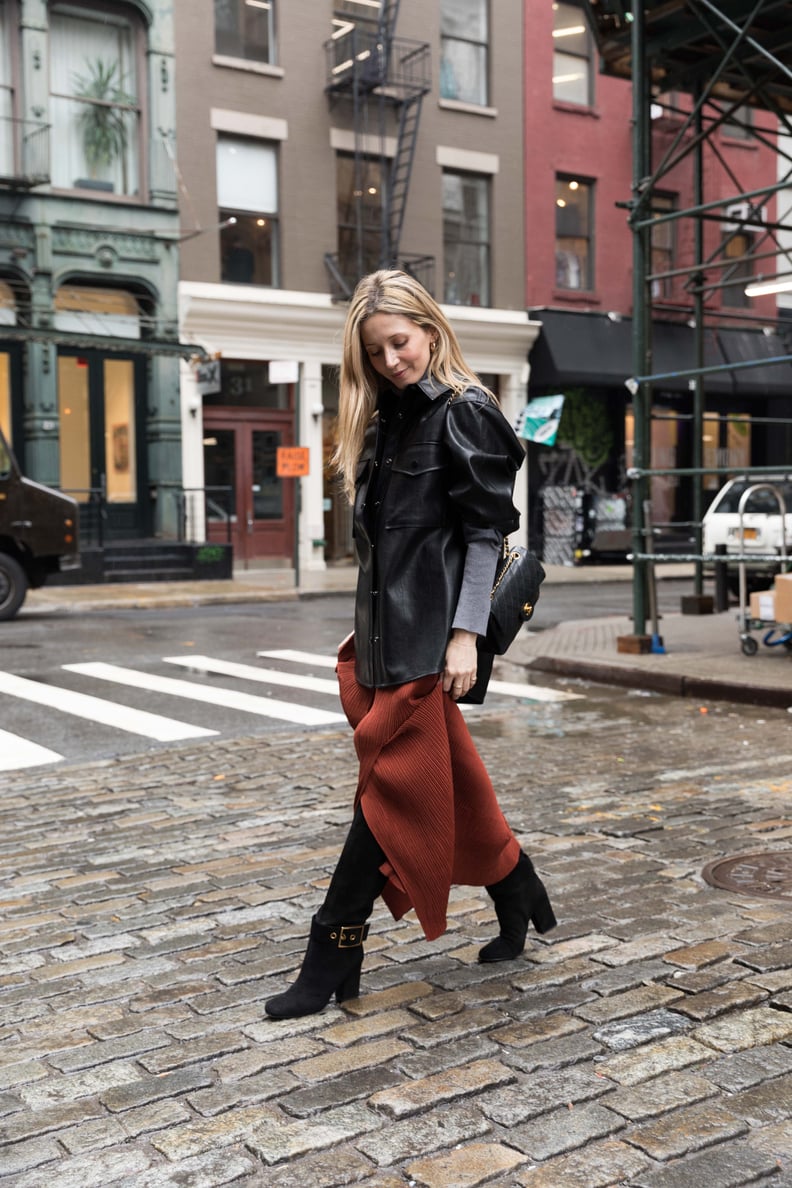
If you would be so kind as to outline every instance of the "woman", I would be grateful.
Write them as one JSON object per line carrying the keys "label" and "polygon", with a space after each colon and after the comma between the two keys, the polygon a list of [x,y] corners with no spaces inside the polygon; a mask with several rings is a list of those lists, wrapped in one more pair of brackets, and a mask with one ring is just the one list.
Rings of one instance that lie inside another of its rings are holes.
{"label": "woman", "polygon": [[492,584],[504,535],[518,526],[519,515],[512,503],[514,475],[524,459],[523,448],[493,400],[466,364],[453,331],[438,305],[415,279],[399,271],[382,270],[362,279],[353,295],[345,325],[340,383],[339,443],[334,460],[354,509],[354,532],[359,570],[353,634],[340,647],[337,668],[342,704],[353,728],[360,769],[353,822],[322,907],[313,919],[307,951],[296,983],[264,1006],[274,1019],[317,1013],[335,995],[338,1002],[357,995],[369,916],[380,893],[396,919],[413,907],[428,940],[443,933],[451,884],[485,885],[494,902],[501,933],[478,953],[480,962],[512,960],[523,951],[529,920],[542,933],[557,923],[544,887],[508,826],[456,702],[482,699],[493,661],[476,647],[486,630]]}

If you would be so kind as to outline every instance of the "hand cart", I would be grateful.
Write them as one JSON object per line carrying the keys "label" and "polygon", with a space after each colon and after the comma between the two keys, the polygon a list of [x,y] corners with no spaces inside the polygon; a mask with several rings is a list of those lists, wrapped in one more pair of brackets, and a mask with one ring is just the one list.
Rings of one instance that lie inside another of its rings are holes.
{"label": "hand cart", "polygon": [[779,506],[781,527],[779,555],[782,573],[787,571],[786,531],[786,506],[783,493],[771,483],[759,483],[749,486],[742,494],[738,505],[739,527],[738,532],[740,560],[738,564],[739,578],[739,609],[738,620],[741,649],[746,656],[756,655],[759,644],[750,631],[765,631],[762,641],[768,647],[782,646],[792,652],[792,623],[779,623],[774,619],[755,618],[751,614],[747,594],[747,585],[745,551],[744,511],[749,497],[758,490],[768,491],[775,496]]}

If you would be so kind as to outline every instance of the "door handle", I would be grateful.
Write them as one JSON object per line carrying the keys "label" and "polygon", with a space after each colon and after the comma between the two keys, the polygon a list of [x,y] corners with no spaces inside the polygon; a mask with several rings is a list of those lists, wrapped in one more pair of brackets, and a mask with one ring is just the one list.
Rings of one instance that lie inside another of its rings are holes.
{"label": "door handle", "polygon": [[253,518],[249,512],[247,518],[247,526],[248,532],[252,532],[254,522]]}

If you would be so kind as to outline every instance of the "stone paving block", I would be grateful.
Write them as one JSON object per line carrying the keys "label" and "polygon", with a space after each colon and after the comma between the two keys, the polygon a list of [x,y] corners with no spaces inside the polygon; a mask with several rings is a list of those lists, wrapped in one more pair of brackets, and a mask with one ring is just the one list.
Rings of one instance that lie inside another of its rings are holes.
{"label": "stone paving block", "polygon": [[128,1137],[126,1131],[117,1118],[104,1116],[79,1126],[59,1131],[57,1138],[71,1154],[77,1155],[89,1151],[121,1145]]}
{"label": "stone paving block", "polygon": [[[225,1184],[255,1183],[261,1171],[261,1166],[253,1156],[238,1149],[186,1159],[167,1166],[154,1167],[136,1176],[129,1188],[213,1188],[222,1188]],[[112,1188],[124,1188],[117,1180]],[[253,1177],[244,1181],[243,1177]]]}
{"label": "stone paving block", "polygon": [[444,1069],[482,1059],[500,1058],[502,1049],[489,1038],[489,1034],[485,1033],[452,1041],[447,1045],[400,1056],[394,1062],[395,1066],[405,1075],[413,1079],[420,1079],[431,1075]]}
{"label": "stone paving block", "polygon": [[[151,1164],[151,1158],[141,1150],[125,1147],[121,1149],[91,1153],[87,1155],[61,1159],[57,1165],[57,1188],[106,1188],[121,1181],[129,1182],[129,1178],[146,1170]],[[13,1188],[42,1188],[42,1170],[36,1169],[21,1174],[15,1180]],[[55,1173],[47,1172],[47,1180]]]}
{"label": "stone paving block", "polygon": [[292,1064],[291,1071],[295,1077],[303,1081],[318,1082],[362,1068],[376,1066],[412,1049],[407,1044],[394,1038],[355,1045],[351,1047],[332,1051]]}
{"label": "stone paving block", "polygon": [[641,961],[625,966],[616,966],[606,969],[602,966],[601,970],[584,979],[582,985],[584,989],[605,997],[609,997],[668,977],[669,966],[658,958],[647,961]]}
{"label": "stone paving block", "polygon": [[279,1068],[224,1085],[213,1086],[187,1095],[188,1104],[199,1114],[205,1116],[212,1116],[230,1109],[258,1101],[264,1101],[287,1094],[296,1087],[299,1083],[288,1068]]}
{"label": "stone paving block", "polygon": [[166,1034],[156,1029],[138,1032],[112,1040],[84,1044],[69,1051],[53,1053],[48,1058],[50,1063],[63,1072],[78,1071],[132,1056],[137,1057],[167,1047],[170,1041]]}
{"label": "stone paving block", "polygon": [[630,990],[594,1000],[576,1007],[574,1014],[592,1024],[600,1024],[636,1015],[642,1012],[665,1006],[684,997],[681,992],[666,986],[652,983]]}
{"label": "stone paving block", "polygon": [[594,995],[590,992],[584,991],[578,983],[567,983],[561,986],[552,986],[540,990],[533,988],[530,992],[513,995],[509,1001],[503,1002],[501,1009],[510,1016],[516,1019],[524,1019],[551,1014],[570,1013],[583,1004],[593,999]]}
{"label": "stone paving block", "polygon": [[297,1158],[288,1162],[267,1167],[265,1171],[259,1167],[259,1181],[252,1181],[249,1188],[258,1188],[259,1182],[269,1188],[328,1188],[328,1181],[332,1181],[332,1188],[349,1185],[365,1185],[369,1188],[405,1188],[405,1179],[400,1175],[377,1172],[373,1164],[351,1146],[333,1147],[331,1153],[313,1154]]}
{"label": "stone paving block", "polygon": [[251,1002],[242,1005],[217,1012],[209,1016],[204,1015],[200,1017],[186,1013],[186,1017],[176,1022],[167,1024],[166,1031],[175,1039],[189,1042],[199,1040],[213,1034],[238,1031],[261,1020],[263,1013],[262,1003]]}
{"label": "stone paving block", "polygon": [[710,1101],[675,1110],[661,1117],[632,1129],[628,1136],[628,1141],[642,1150],[652,1158],[663,1162],[745,1135],[749,1128],[747,1122],[737,1115],[730,1107],[719,1102]]}
{"label": "stone paving block", "polygon": [[513,998],[514,990],[509,980],[503,980],[484,984],[476,987],[474,995],[463,991],[440,991],[410,1003],[410,1011],[421,1018],[432,1021],[456,1014],[471,1007],[484,1005],[489,1003],[507,1001]]}
{"label": "stone paving block", "polygon": [[689,1036],[674,1037],[644,1046],[630,1053],[609,1057],[598,1065],[598,1072],[624,1085],[636,1085],[664,1073],[706,1062],[712,1058],[710,1049]]}
{"label": "stone paving block", "polygon": [[509,1129],[509,1142],[527,1154],[534,1160],[544,1160],[585,1145],[593,1140],[612,1136],[625,1127],[625,1120],[599,1103],[583,1103],[571,1107],[567,1106],[542,1115],[541,1119],[518,1125]]}
{"label": "stone paving block", "polygon": [[586,957],[572,958],[550,966],[544,964],[540,969],[535,968],[520,972],[510,977],[510,982],[517,990],[526,991],[539,987],[545,988],[582,980],[588,975],[599,973],[597,967]]}
{"label": "stone paving block", "polygon": [[242,1139],[246,1141],[255,1126],[271,1125],[276,1126],[283,1116],[278,1114],[274,1107],[258,1105],[231,1110],[215,1118],[192,1120],[183,1125],[172,1128],[161,1134],[156,1134],[150,1139],[151,1145],[170,1160],[175,1161],[195,1156],[219,1147],[226,1147]]}
{"label": "stone paving block", "polygon": [[487,1134],[491,1129],[490,1124],[477,1108],[467,1105],[449,1107],[415,1116],[400,1122],[394,1122],[370,1135],[356,1141],[355,1146],[379,1167],[390,1167],[405,1160],[463,1143]]}
{"label": "stone paving block", "polygon": [[18,1113],[3,1121],[0,1127],[0,1146],[4,1143],[11,1143],[56,1131],[101,1116],[103,1112],[97,1101],[92,1098],[85,1098],[40,1110],[30,1110]]}
{"label": "stone paving block", "polygon": [[[62,1158],[63,1150],[54,1139],[48,1138],[44,1139],[38,1138],[6,1146],[0,1153],[0,1180],[36,1168]],[[49,1178],[48,1172],[44,1169],[39,1172],[39,1186]]]}
{"label": "stone paving block", "polygon": [[792,1074],[788,1074],[742,1091],[727,1099],[729,1108],[746,1121],[753,1129],[785,1120],[792,1123]]}
{"label": "stone paving block", "polygon": [[373,1095],[368,1101],[371,1107],[397,1119],[419,1112],[423,1108],[445,1101],[451,1101],[480,1093],[497,1085],[509,1083],[516,1079],[514,1072],[496,1060],[483,1060],[452,1068],[421,1080],[411,1082]]}
{"label": "stone paving block", "polygon": [[605,966],[625,966],[641,960],[657,957],[663,957],[667,954],[669,947],[674,945],[674,938],[666,932],[641,937],[633,941],[618,944],[597,953],[594,959]]}
{"label": "stone paving block", "polygon": [[318,1036],[322,1041],[335,1047],[345,1047],[363,1040],[380,1036],[414,1026],[416,1022],[414,1015],[405,1010],[392,1010],[332,1025],[319,1032]]}
{"label": "stone paving block", "polygon": [[158,1074],[170,1071],[216,1057],[243,1050],[248,1046],[248,1041],[241,1035],[211,1034],[187,1043],[171,1043],[157,1051],[141,1053],[139,1063],[150,1073]]}
{"label": "stone paving block", "polygon": [[471,1007],[462,1012],[429,1022],[416,1024],[401,1033],[402,1038],[421,1049],[430,1049],[477,1033],[491,1031],[508,1020],[509,1016],[493,1007]]}
{"label": "stone paving block", "polygon": [[692,1035],[695,1039],[719,1051],[729,1052],[790,1039],[792,1035],[792,1014],[767,1007],[756,1007],[699,1027]]}
{"label": "stone paving block", "polygon": [[733,981],[703,992],[687,997],[675,1005],[675,1009],[695,1020],[705,1021],[735,1009],[751,1007],[763,1002],[768,996],[767,991],[746,982]]}
{"label": "stone paving block", "polygon": [[320,1150],[326,1150],[377,1129],[382,1125],[382,1120],[364,1105],[342,1106],[308,1120],[294,1120],[269,1119],[251,1127],[245,1137],[245,1146],[268,1165],[274,1164]]}
{"label": "stone paving block", "polygon": [[541,947],[532,948],[527,954],[532,963],[552,965],[566,963],[575,958],[589,955],[593,957],[605,951],[615,950],[620,947],[617,938],[604,934],[593,933],[569,940],[546,944]]}
{"label": "stone paving block", "polygon": [[523,1048],[538,1043],[572,1034],[586,1029],[586,1024],[572,1017],[561,1015],[534,1019],[527,1022],[511,1023],[496,1029],[489,1034],[491,1039],[510,1048]]}
{"label": "stone paving block", "polygon": [[174,1073],[168,1073],[142,1078],[138,1069],[135,1078],[99,1094],[103,1105],[112,1112],[124,1111],[167,1098],[175,1097],[211,1085],[213,1078],[206,1068],[187,1068]]}
{"label": "stone paving block", "polygon": [[[781,944],[764,946],[755,951],[746,952],[735,959],[741,964],[759,972],[773,971],[792,967],[792,941]],[[34,971],[32,976],[36,976],[39,971]]]}
{"label": "stone paving block", "polygon": [[28,1060],[14,1060],[0,1066],[0,1090],[10,1087],[17,1088],[27,1083],[45,1078],[52,1073],[38,1059]]}
{"label": "stone paving block", "polygon": [[676,1161],[662,1168],[640,1172],[630,1181],[633,1188],[689,1188],[693,1185],[722,1188],[739,1188],[776,1175],[778,1168],[773,1158],[752,1150],[743,1143],[725,1143],[710,1151],[706,1151],[688,1158]]}
{"label": "stone paving block", "polygon": [[756,1130],[750,1132],[746,1141],[751,1148],[765,1153],[772,1156],[787,1173],[787,1178],[792,1167],[792,1129],[788,1120]]}
{"label": "stone paving block", "polygon": [[132,1138],[155,1131],[177,1126],[190,1120],[194,1116],[181,1098],[174,1100],[170,1099],[152,1103],[125,1111],[120,1117],[124,1131]]}
{"label": "stone paving block", "polygon": [[577,1032],[567,1036],[534,1044],[524,1049],[510,1049],[502,1056],[508,1064],[521,1071],[531,1073],[542,1068],[563,1067],[577,1064],[602,1056],[603,1047],[592,1039],[589,1033]]}
{"label": "stone paving block", "polygon": [[683,1072],[671,1072],[642,1083],[636,1088],[623,1086],[608,1095],[607,1106],[631,1121],[637,1122],[664,1114],[674,1109],[716,1096],[717,1089],[706,1076]]}
{"label": "stone paving block", "polygon": [[608,1094],[608,1106],[614,1092],[612,1085],[606,1078],[598,1077],[590,1067],[583,1065],[558,1071],[547,1071],[537,1073],[524,1082],[490,1091],[477,1099],[478,1106],[486,1117],[499,1124],[508,1127],[549,1112],[563,1105],[568,1107]]}
{"label": "stone paving block", "polygon": [[730,1093],[735,1093],[772,1078],[792,1071],[792,1048],[782,1044],[774,1044],[756,1047],[731,1056],[722,1057],[709,1064],[704,1071],[704,1075],[718,1086]]}
{"label": "stone paving block", "polygon": [[521,1170],[516,1175],[513,1182],[521,1188],[607,1188],[612,1185],[627,1183],[646,1166],[647,1160],[641,1153],[620,1140],[607,1139],[600,1142],[592,1142],[581,1149],[565,1155],[558,1156],[540,1165]]}
{"label": "stone paving block", "polygon": [[279,1102],[281,1109],[295,1117],[309,1117],[325,1110],[371,1096],[375,1093],[400,1083],[403,1077],[396,1068],[389,1065],[347,1073],[343,1076],[305,1088],[295,1089],[282,1097]]}
{"label": "stone paving block", "polygon": [[672,1010],[658,1009],[607,1024],[594,1032],[593,1038],[597,1041],[613,1051],[626,1051],[648,1042],[688,1031],[692,1025],[688,1019]]}
{"label": "stone paving block", "polygon": [[469,1188],[510,1174],[524,1162],[524,1158],[511,1148],[499,1143],[472,1143],[450,1153],[416,1161],[408,1165],[407,1171],[412,1183],[427,1188]]}
{"label": "stone paving block", "polygon": [[221,1082],[226,1083],[259,1073],[266,1068],[274,1068],[280,1065],[289,1064],[327,1051],[325,1046],[311,1036],[285,1037],[280,1044],[264,1044],[228,1054],[212,1062],[211,1069]]}
{"label": "stone paving block", "polygon": [[434,993],[433,986],[425,981],[408,981],[400,980],[399,983],[383,990],[369,992],[343,1004],[343,1013],[356,1017],[397,1008]]}
{"label": "stone paving block", "polygon": [[666,953],[663,959],[672,964],[678,965],[686,969],[696,970],[709,965],[734,957],[735,947],[733,943],[721,941],[707,941],[699,944],[678,949]]}
{"label": "stone paving block", "polygon": [[81,1098],[101,1094],[105,1091],[129,1084],[139,1079],[140,1071],[132,1061],[119,1061],[67,1075],[51,1075],[45,1080],[21,1087],[18,1091],[20,1097],[28,1107],[36,1110],[58,1105]]}

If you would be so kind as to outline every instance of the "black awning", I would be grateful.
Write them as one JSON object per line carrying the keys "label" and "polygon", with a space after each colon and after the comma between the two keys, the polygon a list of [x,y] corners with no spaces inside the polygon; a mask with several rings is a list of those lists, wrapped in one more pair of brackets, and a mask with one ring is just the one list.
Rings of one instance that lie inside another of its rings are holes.
{"label": "black awning", "polygon": [[96,335],[46,328],[37,329],[13,326],[0,325],[0,347],[4,341],[19,342],[43,342],[78,350],[96,350],[121,354],[136,354],[148,356],[167,355],[188,359],[196,356],[202,359],[210,358],[201,345],[180,342],[176,340],[146,338],[130,339],[106,335]]}
{"label": "black awning", "polygon": [[[571,386],[619,388],[634,374],[632,359],[632,319],[623,316],[548,309],[530,310],[531,319],[542,323],[542,329],[530,354],[532,387],[556,390]],[[689,392],[691,376],[675,374],[695,369],[695,330],[686,324],[656,321],[652,325],[652,373],[666,377],[656,383],[657,389],[672,392]],[[710,367],[759,359],[776,358],[790,353],[778,335],[748,329],[706,328],[704,338],[704,367]],[[711,373],[705,376],[706,391],[717,395],[773,396],[792,396],[792,363],[777,363]]]}

